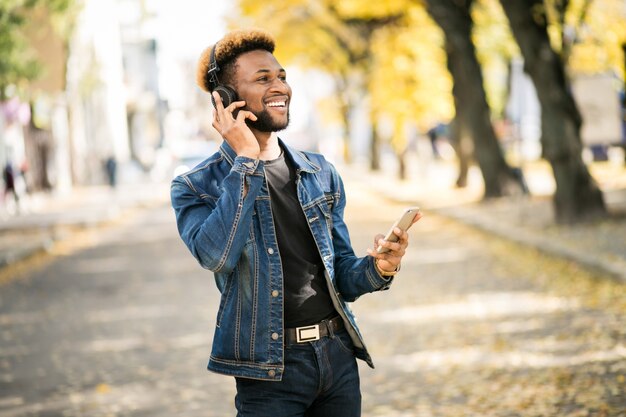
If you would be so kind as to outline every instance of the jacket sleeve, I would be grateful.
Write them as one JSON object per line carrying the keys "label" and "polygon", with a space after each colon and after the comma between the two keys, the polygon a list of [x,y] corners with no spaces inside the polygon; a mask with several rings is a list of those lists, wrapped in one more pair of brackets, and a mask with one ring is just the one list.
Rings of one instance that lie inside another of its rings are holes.
{"label": "jacket sleeve", "polygon": [[389,289],[394,277],[382,277],[376,270],[373,258],[369,256],[361,257],[356,256],[352,247],[347,226],[344,221],[344,214],[346,201],[343,182],[334,168],[329,164],[331,168],[333,183],[338,195],[332,209],[332,218],[333,224],[332,233],[333,237],[335,280],[338,289],[344,299],[349,302],[355,301],[360,295],[376,291]]}
{"label": "jacket sleeve", "polygon": [[171,202],[175,212],[178,230],[182,239],[201,266],[214,272],[230,272],[236,266],[248,237],[253,215],[255,198],[261,188],[263,181],[262,175],[256,174],[259,164],[257,160],[241,157],[236,157],[230,173],[225,177],[220,185],[222,192],[217,200],[203,199],[188,177],[180,176],[174,179],[171,186]]}

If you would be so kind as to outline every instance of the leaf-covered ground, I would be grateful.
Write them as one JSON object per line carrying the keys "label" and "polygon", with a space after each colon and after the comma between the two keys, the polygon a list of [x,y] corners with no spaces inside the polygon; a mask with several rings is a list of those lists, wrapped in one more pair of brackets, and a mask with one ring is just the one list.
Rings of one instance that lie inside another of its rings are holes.
{"label": "leaf-covered ground", "polygon": [[[576,266],[494,238],[427,212],[411,232],[411,244],[400,273],[389,291],[363,296],[353,306],[377,368],[373,371],[362,364],[363,417],[470,417],[626,416],[626,287],[582,271]],[[20,271],[19,277],[1,285],[0,295],[0,417],[171,417],[219,417],[235,415],[233,379],[205,371],[219,298],[211,275],[196,264],[178,237],[169,206],[132,215],[123,224],[96,231],[54,247],[54,256]],[[349,224],[356,253],[363,254],[376,233],[384,231],[403,206],[383,202],[366,187],[350,186]]]}
{"label": "leaf-covered ground", "polygon": [[470,229],[434,216],[427,216],[413,234],[404,274],[398,276],[390,292],[361,298],[354,306],[378,368],[374,372],[362,366],[362,382],[364,393],[364,416],[411,416],[428,417],[491,416],[506,417],[557,416],[626,417],[626,286],[583,270],[571,263],[548,257],[536,251],[487,236]]}

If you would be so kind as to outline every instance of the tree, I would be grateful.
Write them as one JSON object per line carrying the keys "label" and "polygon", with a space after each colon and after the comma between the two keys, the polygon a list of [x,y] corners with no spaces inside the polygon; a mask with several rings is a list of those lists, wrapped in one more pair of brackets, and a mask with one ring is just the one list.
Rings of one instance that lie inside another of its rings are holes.
{"label": "tree", "polygon": [[448,68],[453,78],[453,94],[455,102],[456,114],[454,123],[458,132],[463,131],[466,125],[474,144],[474,156],[480,167],[485,185],[484,197],[496,197],[508,194],[513,184],[521,188],[519,179],[508,165],[503,155],[491,122],[491,114],[485,93],[481,68],[476,56],[475,48],[472,39],[472,29],[473,23],[470,12],[474,0],[427,0],[426,5],[429,13],[445,33],[445,48],[448,60]]}
{"label": "tree", "polygon": [[454,112],[451,93],[452,83],[450,75],[446,68],[446,57],[442,47],[443,43],[443,34],[422,6],[412,4],[407,6],[403,24],[381,28],[372,41],[373,63],[370,75],[370,107],[373,114],[372,119],[388,121],[393,127],[390,144],[398,159],[398,176],[403,180],[406,176],[406,164],[405,159],[410,142],[418,131],[425,132],[438,123],[450,120]]}
{"label": "tree", "polygon": [[534,81],[541,107],[542,134],[541,139],[543,156],[550,162],[555,178],[556,190],[553,198],[557,223],[570,223],[606,215],[606,209],[601,191],[589,173],[582,159],[582,145],[580,134],[582,119],[569,88],[562,60],[552,47],[548,33],[548,23],[545,6],[542,0],[500,0],[509,20],[514,35],[525,61],[525,70]]}
{"label": "tree", "polygon": [[[374,82],[372,78],[372,63],[374,59],[374,55],[371,45],[376,32],[383,28],[395,25],[401,18],[401,14],[377,15],[355,15],[349,10],[343,14],[331,2],[327,7],[332,16],[347,28],[351,37],[356,37],[364,47],[356,51],[348,49],[349,63],[354,70],[355,90],[357,94],[356,100],[361,100],[368,95],[368,87]],[[380,169],[379,146],[379,137],[377,131],[377,118],[378,114],[375,109],[370,109],[370,129],[371,135],[370,158],[370,169],[375,170]],[[326,26],[327,31],[337,37],[338,44],[348,46],[349,42],[343,39],[340,32],[335,32],[331,26]],[[348,126],[353,103],[349,106],[345,106],[343,111],[344,123]],[[350,154],[344,154],[345,162],[351,162]]]}
{"label": "tree", "polygon": [[[567,38],[569,45],[564,49],[561,45],[560,54],[567,70],[573,74],[589,74],[601,72],[611,72],[624,80],[624,58],[622,45],[626,40],[626,11],[623,0],[605,0],[599,1],[579,0],[570,2],[565,14],[565,29],[562,31],[570,34]],[[563,43],[558,41],[558,36],[553,35],[555,31],[553,30],[548,32],[551,37],[552,45],[558,50],[559,45]],[[556,19],[550,19],[551,23]]]}
{"label": "tree", "polygon": [[0,4],[0,57],[0,101],[6,99],[7,87],[12,86],[24,91],[29,82],[37,78],[44,69],[42,64],[38,60],[26,32],[30,18],[38,9],[45,9],[58,33],[67,38],[71,30],[72,24],[72,19],[77,8],[76,0],[2,0]]}
{"label": "tree", "polygon": [[[322,69],[332,76],[335,83],[335,97],[337,104],[337,111],[344,129],[344,160],[349,163],[352,159],[349,142],[350,134],[350,118],[356,103],[363,100],[367,95],[368,77],[372,60],[370,44],[375,32],[380,28],[398,21],[400,17],[398,13],[387,12],[383,14],[362,13],[363,9],[356,4],[337,5],[332,1],[307,2],[300,0],[273,0],[262,4],[249,0],[239,0],[240,11],[255,25],[269,29],[279,41],[281,51],[279,57],[287,62],[298,63],[306,67]],[[377,156],[375,153],[372,160],[376,167]]]}
{"label": "tree", "polygon": [[0,2],[0,55],[2,58],[0,61],[0,102],[6,98],[7,91],[7,87],[20,85],[37,77],[41,70],[40,66],[28,49],[28,42],[20,31],[26,21],[25,14],[33,6],[22,1],[13,0],[15,1],[4,1]]}

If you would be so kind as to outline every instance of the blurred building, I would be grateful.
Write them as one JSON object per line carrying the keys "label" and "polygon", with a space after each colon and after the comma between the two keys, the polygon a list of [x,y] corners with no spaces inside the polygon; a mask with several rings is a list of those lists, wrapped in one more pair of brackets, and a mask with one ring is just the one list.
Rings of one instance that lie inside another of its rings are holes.
{"label": "blurred building", "polygon": [[160,73],[157,58],[159,47],[155,34],[157,30],[158,10],[154,7],[155,2],[132,0],[118,0],[118,7],[120,19],[121,39],[124,73],[124,82],[127,94],[126,99],[126,104],[129,144],[132,157],[145,170],[149,170],[155,161],[155,153],[164,143],[163,120],[168,111],[167,101],[162,98],[159,87]]}
{"label": "blurred building", "polygon": [[[571,74],[571,90],[583,120],[583,124],[580,133],[583,146],[592,149],[594,160],[598,151],[611,146],[623,146],[623,111],[620,101],[620,90],[623,84],[615,74],[605,72],[592,74]],[[541,108],[533,82],[523,69],[523,60],[518,58],[511,61],[510,92],[505,114],[512,125],[511,138],[515,143],[522,157],[527,160],[538,159],[541,155]]]}
{"label": "blurred building", "polygon": [[107,168],[116,167],[119,182],[170,178],[174,157],[211,151],[218,139],[211,125],[212,117],[207,95],[195,87],[195,70],[196,60],[203,48],[220,36],[225,29],[223,14],[225,7],[191,0],[180,0],[176,3],[159,0],[80,0],[70,36],[59,35],[44,7],[38,8],[28,19],[28,39],[44,69],[43,77],[29,85],[27,94],[0,103],[0,163],[13,162],[17,168],[27,167],[32,189],[70,190],[73,185],[105,184],[108,180]]}
{"label": "blurred building", "polygon": [[71,140],[71,163],[74,183],[93,184],[103,183],[106,179],[105,163],[108,158],[114,158],[121,166],[129,161],[130,154],[126,110],[126,100],[120,31],[116,3],[96,0],[86,0],[77,21],[70,43],[67,65],[67,105],[69,113],[69,129]]}
{"label": "blurred building", "polygon": [[0,123],[0,162],[3,167],[10,163],[16,173],[17,192],[23,193],[29,190],[49,189],[54,185],[67,188],[71,182],[69,159],[70,150],[68,140],[67,117],[67,107],[64,99],[65,79],[65,65],[67,57],[67,49],[62,38],[54,28],[46,8],[39,6],[31,9],[29,16],[22,28],[22,36],[28,40],[32,55],[44,64],[44,69],[38,79],[30,83],[27,97],[19,96],[16,89],[8,92],[9,98],[1,104]]}
{"label": "blurred building", "polygon": [[534,85],[530,77],[524,71],[522,58],[514,58],[511,62],[509,83],[509,97],[506,106],[506,117],[510,121],[512,129],[510,138],[520,154],[519,156],[525,160],[534,160],[540,158],[541,154],[541,146],[540,142],[541,132],[541,108]]}

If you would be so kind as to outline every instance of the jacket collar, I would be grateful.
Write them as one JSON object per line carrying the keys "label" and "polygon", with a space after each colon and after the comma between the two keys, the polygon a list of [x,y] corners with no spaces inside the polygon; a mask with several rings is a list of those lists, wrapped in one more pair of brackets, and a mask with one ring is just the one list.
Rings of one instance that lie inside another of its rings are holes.
{"label": "jacket collar", "polygon": [[[279,144],[287,156],[293,163],[297,171],[304,171],[310,173],[320,172],[321,168],[309,160],[304,153],[288,146],[278,137]],[[234,164],[234,160],[237,155],[230,145],[224,140],[220,147],[220,152],[228,162],[232,165]]]}

